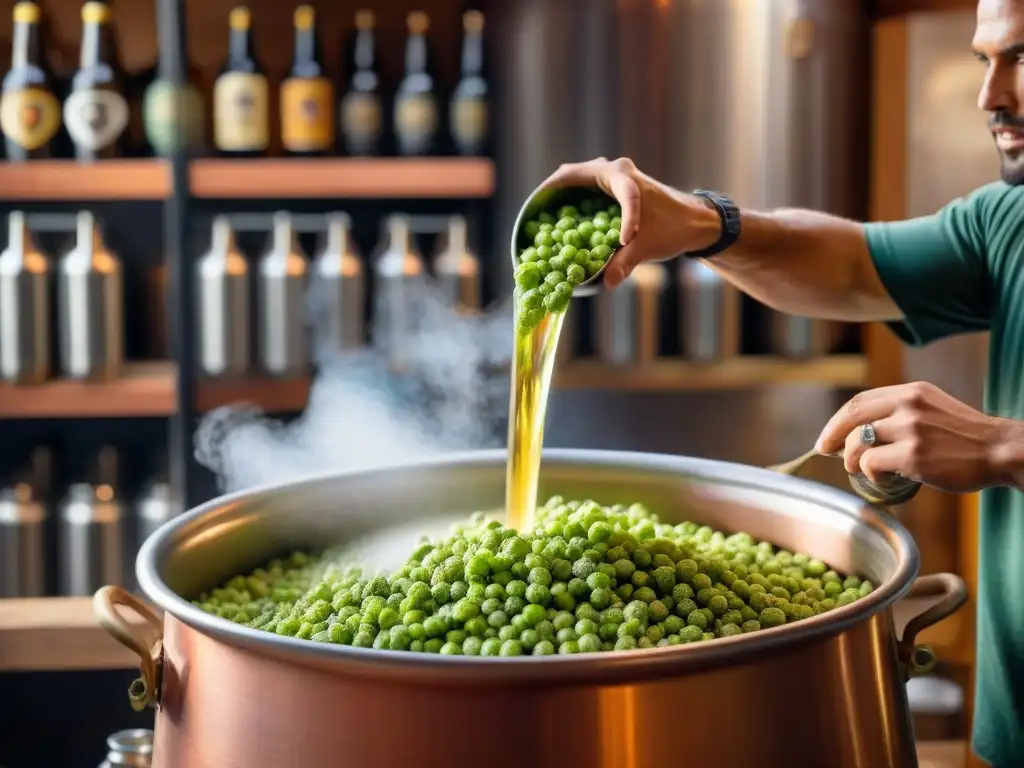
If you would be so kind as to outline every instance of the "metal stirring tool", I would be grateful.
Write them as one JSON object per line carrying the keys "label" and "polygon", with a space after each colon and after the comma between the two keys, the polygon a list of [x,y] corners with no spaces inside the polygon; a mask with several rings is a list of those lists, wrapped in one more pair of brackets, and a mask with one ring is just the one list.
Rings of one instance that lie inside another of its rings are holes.
{"label": "metal stirring tool", "polygon": [[[916,496],[922,486],[920,482],[909,479],[896,473],[886,473],[878,483],[872,482],[863,472],[849,473],[849,482],[855,493],[870,504],[893,506],[906,503]],[[821,454],[814,448],[787,462],[767,467],[767,469],[787,475],[796,476],[810,460],[818,456],[841,459],[843,454]]]}

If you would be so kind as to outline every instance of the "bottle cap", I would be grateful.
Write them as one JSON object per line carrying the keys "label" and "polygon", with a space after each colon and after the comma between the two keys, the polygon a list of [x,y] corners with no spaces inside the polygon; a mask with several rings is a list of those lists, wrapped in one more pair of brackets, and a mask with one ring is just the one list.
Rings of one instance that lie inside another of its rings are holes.
{"label": "bottle cap", "polygon": [[41,12],[39,6],[33,2],[23,1],[18,3],[14,6],[13,13],[13,21],[16,23],[32,24],[40,22]]}
{"label": "bottle cap", "polygon": [[295,28],[304,30],[313,28],[315,17],[315,11],[313,7],[309,5],[302,5],[297,7],[294,13],[294,24]]}
{"label": "bottle cap", "polygon": [[232,9],[229,14],[229,28],[234,30],[245,31],[251,29],[251,15],[249,9],[244,6],[239,6]]}
{"label": "bottle cap", "polygon": [[356,11],[355,18],[355,25],[357,29],[364,30],[372,29],[375,25],[375,15],[374,11],[366,9]]}
{"label": "bottle cap", "polygon": [[110,9],[105,3],[97,2],[87,2],[82,7],[81,12],[81,16],[83,23],[90,24],[102,24],[107,22],[110,17]]}
{"label": "bottle cap", "polygon": [[414,11],[409,14],[407,18],[407,26],[411,34],[425,34],[429,28],[429,19],[426,13],[422,11]]}

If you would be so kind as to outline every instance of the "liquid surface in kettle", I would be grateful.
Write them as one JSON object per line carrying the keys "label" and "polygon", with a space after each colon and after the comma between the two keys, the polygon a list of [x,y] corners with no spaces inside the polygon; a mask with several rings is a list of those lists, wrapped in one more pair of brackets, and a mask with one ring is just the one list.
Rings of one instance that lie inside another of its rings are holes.
{"label": "liquid surface in kettle", "polygon": [[548,313],[538,325],[532,328],[525,328],[520,321],[520,292],[516,291],[513,368],[509,420],[509,453],[506,482],[506,526],[519,531],[532,530],[536,511],[539,473],[547,403],[559,339],[566,312]]}

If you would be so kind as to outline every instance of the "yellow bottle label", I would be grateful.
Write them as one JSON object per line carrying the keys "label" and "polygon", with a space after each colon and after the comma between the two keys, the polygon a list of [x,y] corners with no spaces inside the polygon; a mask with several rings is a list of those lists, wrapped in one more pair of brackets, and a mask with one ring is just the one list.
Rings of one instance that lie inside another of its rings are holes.
{"label": "yellow bottle label", "polygon": [[414,155],[428,150],[438,126],[437,104],[432,97],[420,95],[401,96],[396,105],[395,126],[399,142],[403,151]]}
{"label": "yellow bottle label", "polygon": [[478,148],[484,139],[488,129],[488,111],[487,104],[483,99],[475,98],[459,98],[452,104],[451,125],[453,136],[459,145],[474,149]]}
{"label": "yellow bottle label", "polygon": [[382,128],[381,104],[376,96],[365,93],[353,92],[346,95],[342,102],[340,115],[342,132],[349,147],[356,151],[368,151],[379,138]]}
{"label": "yellow bottle label", "polygon": [[335,138],[335,117],[333,84],[327,78],[289,78],[281,84],[281,107],[282,141],[286,150],[300,152],[329,150],[333,145]]}
{"label": "yellow bottle label", "polygon": [[214,88],[214,140],[217,148],[226,151],[263,151],[269,146],[269,97],[267,80],[263,75],[248,73],[226,73],[217,79]]}
{"label": "yellow bottle label", "polygon": [[0,98],[0,128],[7,137],[26,150],[34,150],[46,145],[59,130],[61,119],[61,107],[56,98],[48,91],[38,88],[27,88],[3,94]]}

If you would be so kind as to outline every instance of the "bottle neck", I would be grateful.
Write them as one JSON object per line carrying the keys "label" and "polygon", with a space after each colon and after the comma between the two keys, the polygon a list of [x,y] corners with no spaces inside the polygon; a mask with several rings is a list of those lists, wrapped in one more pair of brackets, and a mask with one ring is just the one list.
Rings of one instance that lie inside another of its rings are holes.
{"label": "bottle neck", "polygon": [[80,68],[85,69],[109,60],[111,52],[105,25],[97,22],[87,22],[84,26],[80,54]]}
{"label": "bottle neck", "polygon": [[409,226],[407,221],[401,218],[395,218],[388,225],[389,245],[389,249],[393,250],[400,249],[408,253],[411,249],[411,243]]}
{"label": "bottle neck", "polygon": [[24,253],[29,244],[29,239],[26,221],[24,212],[16,211],[9,214],[8,221],[8,250],[19,255]]}
{"label": "bottle neck", "polygon": [[411,33],[407,41],[405,56],[405,69],[406,75],[422,74],[426,73],[428,53],[425,35],[418,33]]}
{"label": "bottle neck", "polygon": [[273,250],[274,254],[289,253],[293,250],[294,231],[290,220],[285,220],[279,219],[274,222],[273,231]]}
{"label": "bottle neck", "polygon": [[231,229],[229,220],[225,217],[217,217],[214,221],[213,225],[211,250],[219,256],[225,256],[233,247],[233,233]]}
{"label": "bottle neck", "polygon": [[357,71],[373,70],[375,63],[375,40],[374,31],[371,27],[370,29],[361,29],[357,32],[354,50],[354,64]]}
{"label": "bottle neck", "polygon": [[228,59],[229,63],[240,63],[252,61],[252,36],[251,29],[247,28],[243,29],[236,29],[232,28],[229,33]]}
{"label": "bottle neck", "polygon": [[39,63],[41,59],[39,25],[35,23],[22,22],[16,24],[13,32],[12,49],[12,68],[16,68]]}
{"label": "bottle neck", "polygon": [[295,45],[294,56],[294,62],[295,66],[317,62],[318,50],[316,37],[314,29],[310,28],[296,28],[294,44]]}
{"label": "bottle neck", "polygon": [[454,220],[449,224],[448,237],[448,250],[453,253],[464,254],[468,249],[468,242],[466,224],[465,220]]}
{"label": "bottle neck", "polygon": [[476,31],[467,33],[463,43],[461,63],[461,73],[464,78],[481,76],[483,68],[483,43],[482,34]]}
{"label": "bottle neck", "polygon": [[347,217],[339,216],[330,217],[328,224],[327,237],[327,252],[332,253],[342,253],[347,250],[349,233],[349,222]]}

